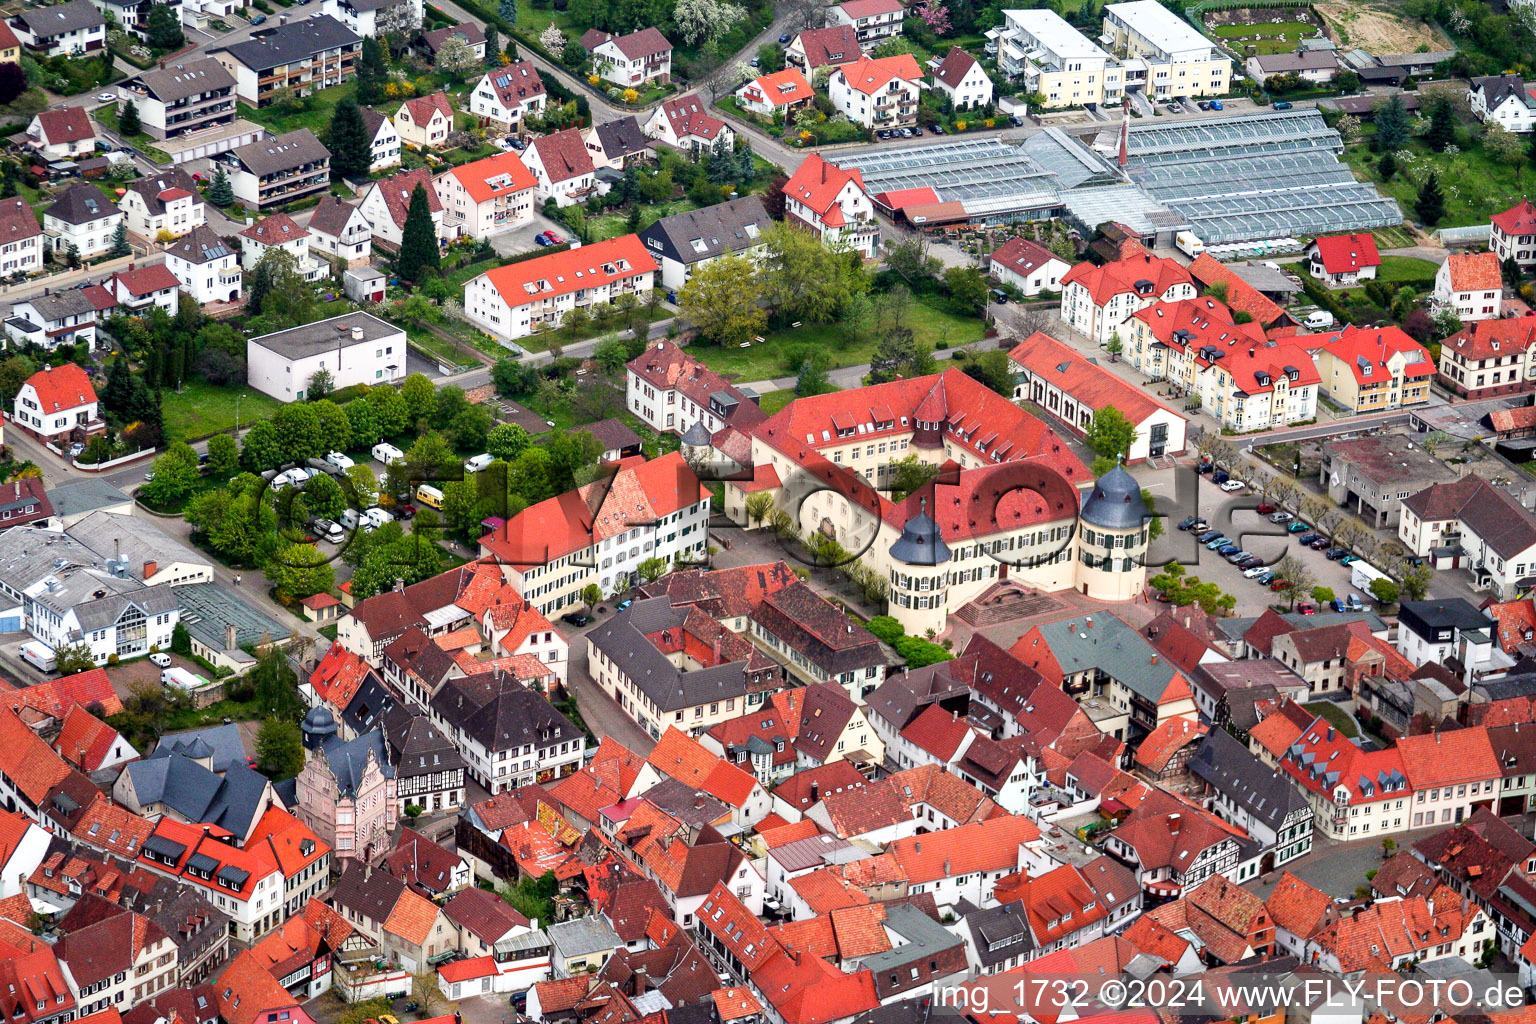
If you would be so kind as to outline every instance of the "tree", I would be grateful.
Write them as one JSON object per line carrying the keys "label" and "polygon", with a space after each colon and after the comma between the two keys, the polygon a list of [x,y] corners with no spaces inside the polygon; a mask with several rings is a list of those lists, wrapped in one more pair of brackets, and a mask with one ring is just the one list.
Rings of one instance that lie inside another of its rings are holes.
{"label": "tree", "polygon": [[[432,416],[438,401],[437,387],[424,374],[416,373],[408,376],[400,385],[400,395],[405,401],[410,421],[416,421]],[[462,389],[455,388],[459,406],[467,402],[464,398]],[[444,410],[448,418],[458,411],[458,405]],[[444,388],[445,393],[450,389]]]}
{"label": "tree", "polygon": [[[0,105],[10,104],[25,92],[27,88],[27,82],[26,73],[17,62],[10,61],[0,64]],[[14,187],[14,180],[8,180],[8,184]]]}
{"label": "tree", "polygon": [[308,400],[313,401],[324,399],[334,390],[334,378],[328,369],[321,367],[310,376],[307,382],[305,393]]}
{"label": "tree", "polygon": [[486,436],[485,450],[495,458],[510,462],[530,445],[530,438],[524,427],[514,423],[501,423],[492,428]]}
{"label": "tree", "polygon": [[1390,606],[1396,602],[1400,594],[1400,589],[1397,583],[1386,577],[1378,577],[1370,582],[1368,589],[1374,598],[1383,606]]}
{"label": "tree", "polygon": [[218,207],[226,207],[233,204],[235,198],[232,189],[232,185],[222,164],[220,164],[215,171],[207,193],[207,201]]}
{"label": "tree", "polygon": [[434,68],[456,81],[473,71],[481,67],[482,61],[466,41],[459,37],[450,35],[438,48],[434,61]]}
{"label": "tree", "polygon": [[557,25],[552,23],[543,30],[539,37],[539,43],[554,59],[558,60],[562,58],[567,42],[564,34]]}
{"label": "tree", "polygon": [[510,25],[515,26],[518,21],[518,7],[517,0],[499,0],[498,11],[501,18]]}
{"label": "tree", "polygon": [[766,323],[766,314],[760,304],[764,291],[763,281],[750,260],[740,256],[727,256],[709,262],[695,269],[678,294],[678,306],[684,317],[696,327],[703,336],[725,347],[735,347],[744,342],[748,342],[762,330]]}
{"label": "tree", "polygon": [[378,544],[370,548],[357,567],[352,580],[354,596],[360,600],[392,588],[398,579],[408,585],[441,573],[445,561],[442,549],[424,537],[413,535]]}
{"label": "tree", "polygon": [[370,105],[377,103],[385,98],[385,86],[389,75],[389,71],[383,48],[376,38],[369,36],[363,39],[361,54],[356,67],[356,100],[359,104]]}
{"label": "tree", "polygon": [[312,405],[301,403],[289,403],[279,408],[270,421],[275,430],[277,442],[282,452],[282,461],[300,461],[321,456],[326,453],[318,412]]}
{"label": "tree", "polygon": [[720,0],[677,0],[673,13],[673,21],[686,42],[690,45],[698,44],[703,40],[717,40],[747,16],[743,7]]}
{"label": "tree", "polygon": [[1390,151],[1383,154],[1378,163],[1377,168],[1379,176],[1385,181],[1389,181],[1397,174],[1397,163],[1395,155]]}
{"label": "tree", "polygon": [[943,281],[951,302],[956,309],[966,315],[979,315],[986,304],[988,290],[986,277],[978,270],[968,267],[948,267],[943,274]]}
{"label": "tree", "polygon": [[1517,180],[1522,166],[1521,161],[1524,145],[1521,139],[1496,122],[1490,120],[1485,126],[1483,136],[1483,150],[1498,164],[1515,167]]}
{"label": "tree", "polygon": [[1113,406],[1105,406],[1096,410],[1085,433],[1085,439],[1090,448],[1099,456],[1118,459],[1128,456],[1130,448],[1135,439],[1136,427],[1121,411]]}
{"label": "tree", "polygon": [[458,413],[447,426],[456,448],[463,450],[479,450],[484,449],[493,421],[490,411],[483,405],[469,405]]}
{"label": "tree", "polygon": [[269,247],[246,278],[247,312],[252,316],[261,318],[263,327],[269,331],[283,330],[315,320],[314,310],[315,302],[314,291],[298,272],[296,261],[292,253],[279,247]]}
{"label": "tree", "polygon": [[1401,593],[1412,601],[1420,601],[1426,597],[1429,585],[1433,577],[1433,570],[1427,565],[1408,565],[1402,574],[1401,585]]}
{"label": "tree", "polygon": [[1442,152],[1456,140],[1456,116],[1452,101],[1448,96],[1440,95],[1435,98],[1431,104],[1429,126],[1424,135],[1425,142],[1433,151]]}
{"label": "tree", "polygon": [[343,472],[346,482],[344,491],[355,508],[370,508],[377,502],[378,486],[377,480],[371,467],[365,464],[355,464]]}
{"label": "tree", "polygon": [[414,282],[418,280],[426,269],[438,270],[440,260],[436,234],[431,217],[429,199],[423,185],[418,183],[412,193],[405,223],[402,232],[402,241],[396,261],[396,272],[403,279]]}
{"label": "tree", "polygon": [[644,560],[638,564],[637,569],[640,576],[648,583],[654,583],[667,573],[668,567],[667,561],[658,557],[652,557]]}
{"label": "tree", "polygon": [[937,276],[943,265],[941,261],[929,255],[929,247],[927,235],[915,234],[905,239],[885,241],[884,256],[887,268],[899,275],[910,285],[921,291],[923,285]]}
{"label": "tree", "polygon": [[294,777],[303,769],[305,758],[300,731],[297,725],[291,722],[268,720],[262,723],[258,732],[256,747],[257,769],[274,779],[284,779]]}
{"label": "tree", "polygon": [[1418,192],[1414,205],[1415,213],[1424,227],[1434,226],[1444,215],[1444,199],[1439,185],[1437,173],[1432,171]]}
{"label": "tree", "polygon": [[841,242],[826,243],[818,236],[783,223],[775,223],[763,233],[764,251],[761,264],[768,302],[785,319],[821,323],[832,322],[850,296],[868,291],[869,281],[863,270],[861,256]]}
{"label": "tree", "polygon": [[313,544],[293,543],[281,549],[264,570],[280,600],[293,601],[329,590],[334,584],[334,572],[327,556]]}
{"label": "tree", "polygon": [[113,257],[127,256],[132,254],[132,249],[128,237],[125,223],[120,220],[113,233],[109,255]]}
{"label": "tree", "polygon": [[88,644],[82,642],[55,648],[56,669],[62,676],[95,668],[96,664]]}
{"label": "tree", "polygon": [[913,9],[913,13],[918,17],[935,36],[941,37],[950,33],[952,27],[948,8],[931,0],[925,0]]}
{"label": "tree", "polygon": [[769,43],[759,46],[756,52],[760,71],[765,74],[772,73],[782,70],[785,65],[785,55],[783,49],[775,43]]}
{"label": "tree", "polygon": [[1007,353],[997,349],[993,349],[974,354],[966,360],[964,373],[979,381],[996,393],[1008,398],[1012,397],[1015,385],[1014,376]]}
{"label": "tree", "polygon": [[250,672],[253,700],[257,707],[276,719],[298,723],[305,710],[297,690],[297,677],[282,648],[269,644],[259,653],[257,664]]}
{"label": "tree", "polygon": [[130,100],[123,109],[119,119],[119,133],[127,138],[140,134],[142,128],[140,116],[135,103]]}
{"label": "tree", "polygon": [[367,177],[372,161],[370,139],[359,106],[353,97],[347,96],[340,100],[334,110],[325,142],[331,153],[331,180],[336,181],[351,177]]}
{"label": "tree", "polygon": [[765,492],[757,492],[748,495],[744,504],[745,511],[750,522],[760,527],[773,508],[775,503],[772,495]]}
{"label": "tree", "polygon": [[911,328],[898,324],[891,327],[877,344],[870,363],[871,369],[867,379],[869,383],[881,383],[901,377],[912,377],[925,375],[933,371],[934,363],[931,352],[925,347],[918,344]]}
{"label": "tree", "polygon": [[1310,568],[1298,558],[1287,554],[1276,565],[1274,570],[1278,576],[1283,578],[1291,584],[1284,592],[1292,609],[1300,594],[1310,591],[1315,583],[1315,578]]}
{"label": "tree", "polygon": [[226,479],[238,472],[239,466],[239,445],[231,435],[220,433],[209,438],[207,446],[207,472],[210,477],[217,479]]}
{"label": "tree", "polygon": [[818,354],[804,359],[798,370],[795,392],[798,397],[807,397],[826,393],[835,389],[828,378],[825,356]]}
{"label": "tree", "polygon": [[198,454],[187,444],[179,442],[172,445],[154,461],[154,478],[143,485],[141,492],[144,498],[153,504],[164,507],[178,503],[191,494],[199,477]]}
{"label": "tree", "polygon": [[185,39],[182,29],[181,20],[174,7],[167,4],[155,4],[150,6],[145,25],[146,40],[152,48],[164,50],[175,50],[185,45]]}
{"label": "tree", "polygon": [[1333,589],[1325,586],[1314,586],[1311,591],[1311,597],[1313,601],[1319,605],[1326,605],[1335,599],[1335,593]]}
{"label": "tree", "polygon": [[597,583],[585,585],[580,592],[580,597],[583,603],[589,608],[595,608],[601,603],[603,596],[601,588]]}
{"label": "tree", "polygon": [[1409,133],[1409,120],[1405,104],[1400,94],[1395,92],[1389,97],[1376,102],[1373,112],[1373,119],[1375,126],[1373,145],[1378,152],[1390,152],[1400,149],[1406,141]]}
{"label": "tree", "polygon": [[496,67],[500,62],[500,57],[502,53],[502,49],[499,31],[494,24],[487,24],[485,30],[485,64],[489,67]]}
{"label": "tree", "polygon": [[350,403],[343,408],[348,419],[354,444],[359,447],[370,448],[379,441],[382,436],[374,404],[366,399],[360,399]]}

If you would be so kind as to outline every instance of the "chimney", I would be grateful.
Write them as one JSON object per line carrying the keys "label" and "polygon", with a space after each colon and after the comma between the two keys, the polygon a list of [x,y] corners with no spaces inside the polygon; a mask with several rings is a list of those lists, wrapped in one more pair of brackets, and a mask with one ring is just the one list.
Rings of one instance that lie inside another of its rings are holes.
{"label": "chimney", "polygon": [[921,854],[921,842],[919,838],[914,844],[914,852]]}
{"label": "chimney", "polygon": [[394,592],[399,593],[403,593],[405,586],[402,578],[397,577],[394,586]]}
{"label": "chimney", "polygon": [[1326,733],[1327,739],[1330,743],[1335,740],[1335,727],[1329,726]]}
{"label": "chimney", "polygon": [[1159,657],[1157,653],[1153,653],[1150,657],[1150,664],[1154,665],[1158,664]]}
{"label": "chimney", "polygon": [[1186,628],[1191,628],[1191,616],[1187,613],[1184,618],[1184,624]]}
{"label": "chimney", "polygon": [[811,803],[816,803],[819,799],[819,782],[812,781],[810,789],[810,799]]}
{"label": "chimney", "polygon": [[143,576],[146,581],[155,574],[158,564],[156,561],[146,561],[143,565]]}
{"label": "chimney", "polygon": [[1093,629],[1093,620],[1091,616],[1088,616],[1085,621],[1085,629]]}
{"label": "chimney", "polygon": [[121,553],[121,539],[119,535],[118,537],[114,537],[114,561],[120,562],[122,558]]}
{"label": "chimney", "polygon": [[1181,830],[1181,814],[1177,813],[1168,814],[1168,829],[1171,834],[1178,835]]}
{"label": "chimney", "polygon": [[231,623],[226,625],[225,635],[226,643],[226,650],[232,650],[237,649],[237,628],[235,624]]}

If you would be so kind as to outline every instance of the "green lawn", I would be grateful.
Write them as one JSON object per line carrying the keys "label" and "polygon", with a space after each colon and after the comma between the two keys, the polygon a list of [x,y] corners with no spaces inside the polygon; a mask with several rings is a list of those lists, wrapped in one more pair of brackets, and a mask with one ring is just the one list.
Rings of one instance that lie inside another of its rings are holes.
{"label": "green lawn", "polygon": [[188,441],[232,428],[235,424],[237,396],[241,396],[238,405],[240,421],[247,426],[261,419],[271,418],[282,403],[249,387],[235,386],[217,387],[195,379],[184,382],[180,393],[170,390],[163,392],[162,408],[167,441]]}
{"label": "green lawn", "polygon": [[302,99],[298,110],[279,110],[274,105],[255,110],[242,102],[238,104],[238,116],[265,126],[277,134],[282,134],[302,128],[308,128],[319,137],[329,126],[335,106],[342,98],[355,95],[355,83],[349,82],[320,90]]}
{"label": "green lawn", "polygon": [[759,404],[763,411],[771,415],[779,411],[792,401],[796,396],[793,389],[783,389],[775,391],[768,392],[760,396]]}
{"label": "green lawn", "polygon": [[1389,282],[1430,278],[1435,276],[1439,265],[1431,261],[1410,257],[1389,254],[1382,256],[1382,264],[1378,271],[1378,279]]}
{"label": "green lawn", "polygon": [[1233,42],[1239,48],[1253,45],[1258,54],[1274,54],[1294,51],[1300,39],[1315,35],[1317,28],[1310,24],[1299,22],[1282,22],[1273,24],[1245,25],[1225,25],[1215,27],[1209,30],[1219,38]]}
{"label": "green lawn", "polygon": [[1413,141],[1405,149],[1413,158],[1407,161],[1399,160],[1399,170],[1391,181],[1383,182],[1376,170],[1380,157],[1362,142],[1347,147],[1344,157],[1359,179],[1373,183],[1398,202],[1406,219],[1417,220],[1413,207],[1419,185],[1431,171],[1436,172],[1445,201],[1445,216],[1433,227],[1450,227],[1486,224],[1489,212],[1505,209],[1521,201],[1536,183],[1524,181],[1525,160],[1503,165],[1484,154],[1480,142],[1472,143],[1454,155],[1431,152],[1418,141]]}
{"label": "green lawn", "polygon": [[[876,345],[875,338],[859,342],[849,341],[836,324],[819,324],[770,333],[763,344],[755,344],[747,349],[726,349],[705,345],[693,346],[689,350],[712,369],[744,382],[792,376],[795,371],[784,368],[783,361],[788,349],[823,352],[828,356],[830,369],[868,363]],[[952,348],[980,340],[984,331],[981,320],[959,316],[919,302],[913,302],[904,319],[919,343],[936,347],[940,341]]]}
{"label": "green lawn", "polygon": [[1358,725],[1354,718],[1340,706],[1330,701],[1320,701],[1303,704],[1304,709],[1324,718],[1348,739],[1355,739],[1358,735]]}
{"label": "green lawn", "polygon": [[[621,212],[610,213],[588,218],[587,222],[591,235],[591,241],[600,241],[631,233],[628,224],[628,210]],[[663,217],[698,209],[697,204],[687,197],[662,203],[642,205],[639,225],[635,230],[643,230]]]}

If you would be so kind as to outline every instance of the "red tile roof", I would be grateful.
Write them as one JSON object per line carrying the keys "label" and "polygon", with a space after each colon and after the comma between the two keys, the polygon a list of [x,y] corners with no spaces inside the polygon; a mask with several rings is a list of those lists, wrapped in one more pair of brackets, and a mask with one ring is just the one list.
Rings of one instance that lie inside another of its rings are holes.
{"label": "red tile roof", "polygon": [[594,165],[591,154],[586,147],[579,129],[571,128],[534,139],[532,145],[546,174],[553,185],[594,173]]}
{"label": "red tile roof", "polygon": [[24,382],[34,388],[38,396],[42,412],[49,413],[76,409],[98,401],[96,394],[84,370],[74,363],[66,363],[58,367],[41,369]]}
{"label": "red tile roof", "polygon": [[526,60],[517,60],[506,66],[487,73],[486,79],[506,110],[517,110],[528,100],[547,93],[536,68]]}
{"label": "red tile roof", "polygon": [[991,254],[990,261],[1021,275],[1027,275],[1050,261],[1055,261],[1067,267],[1068,263],[1040,244],[1026,238],[1013,238]]}
{"label": "red tile roof", "polygon": [[150,295],[158,291],[172,290],[180,286],[180,281],[163,262],[133,270],[116,272],[112,279],[119,284],[130,294],[136,296]]}
{"label": "red tile roof", "polygon": [[88,773],[97,770],[110,752],[113,744],[119,737],[118,732],[78,705],[73,705],[66,714],[59,734],[55,741],[55,748],[67,762]]}
{"label": "red tile roof", "polygon": [[42,234],[43,230],[35,214],[20,196],[0,199],[0,243],[12,243],[32,238]]}
{"label": "red tile roof", "polygon": [[1518,236],[1536,234],[1536,206],[1528,199],[1510,208],[1492,215],[1489,220],[1506,236]]}
{"label": "red tile roof", "polygon": [[923,76],[922,71],[915,58],[910,53],[881,58],[864,58],[851,65],[841,66],[835,74],[841,74],[850,88],[870,96],[883,89],[894,80],[900,79],[912,83],[919,83]]}
{"label": "red tile roof", "polygon": [[47,144],[58,144],[75,142],[95,138],[95,132],[88,113],[83,106],[64,106],[47,109],[36,114]]}
{"label": "red tile roof", "polygon": [[1351,804],[1402,798],[1408,795],[1409,787],[1402,756],[1396,748],[1364,752],[1322,718],[1318,717],[1295,737],[1280,759],[1281,767],[1303,786],[1313,792],[1331,798],[1338,788],[1346,789]]}
{"label": "red tile roof", "polygon": [[1501,775],[1500,765],[1491,745],[1486,727],[1446,730],[1400,737],[1396,747],[1410,784],[1415,790],[1500,779]]}
{"label": "red tile roof", "polygon": [[1197,743],[1208,731],[1205,726],[1185,716],[1173,716],[1161,722],[1141,743],[1136,749],[1135,758],[1137,766],[1154,773],[1161,773],[1176,753],[1192,743]]}
{"label": "red tile roof", "polygon": [[435,188],[431,171],[426,168],[417,168],[398,173],[375,183],[384,201],[391,218],[395,225],[403,228],[415,188],[419,185],[425,190],[428,202],[429,213],[441,213],[443,208]]}
{"label": "red tile roof", "polygon": [[1362,268],[1381,265],[1381,259],[1373,236],[1368,233],[1354,233],[1345,235],[1318,237],[1314,242],[1324,269],[1327,274],[1344,274],[1356,272]]}
{"label": "red tile roof", "polygon": [[1145,298],[1164,297],[1169,290],[1179,285],[1195,286],[1186,269],[1173,259],[1145,254],[1101,266],[1088,262],[1078,263],[1062,277],[1062,285],[1079,284],[1087,289],[1095,306],[1103,306],[1118,294],[1131,294]]}
{"label": "red tile roof", "polygon": [[[620,466],[612,476],[528,507],[481,540],[482,547],[508,564],[524,566],[539,565],[584,549],[595,543],[632,528],[635,523],[650,523],[698,503],[706,492],[680,454],[675,452],[647,462],[634,461]],[[592,246],[570,253],[585,252]],[[516,266],[529,266],[537,260]]]}
{"label": "red tile roof", "polygon": [[[1365,328],[1349,325],[1324,345],[1325,349],[1350,366],[1357,383],[1367,384],[1390,379],[1387,362],[1401,352],[1404,358],[1402,374],[1406,377],[1426,377],[1435,374],[1435,366],[1426,349],[1396,326]],[[1293,343],[1310,348],[1303,339],[1293,338]],[[1374,371],[1367,376],[1367,367]]]}
{"label": "red tile roof", "polygon": [[632,61],[669,52],[674,48],[661,32],[653,27],[647,27],[619,37],[595,29],[590,30],[581,37],[580,44],[591,51],[606,42],[612,42],[626,58]]}
{"label": "red tile roof", "polygon": [[1452,350],[1461,359],[1474,360],[1489,358],[1495,355],[1506,356],[1523,354],[1536,339],[1536,312],[1526,316],[1473,321],[1442,342],[1442,348]]}
{"label": "red tile roof", "polygon": [[508,305],[513,308],[581,290],[590,289],[656,270],[658,266],[635,234],[627,235],[493,269],[484,275]]}
{"label": "red tile roof", "polygon": [[448,122],[451,128],[453,121],[453,109],[445,94],[440,91],[427,96],[417,97],[405,101],[402,107],[408,111],[411,122],[419,126],[425,126],[433,120],[436,114],[440,113]]}
{"label": "red tile roof", "polygon": [[718,882],[707,895],[696,914],[699,926],[710,933],[750,972],[758,969],[779,951],[779,946],[756,916],[735,896],[725,882]]}
{"label": "red tile roof", "polygon": [[1285,310],[1208,253],[1202,252],[1191,263],[1188,270],[1192,278],[1206,289],[1218,283],[1226,285],[1226,303],[1231,309],[1246,312],[1257,322],[1267,326],[1282,316]]}
{"label": "red tile roof", "polygon": [[[478,204],[503,196],[533,189],[537,184],[533,176],[516,152],[509,152],[452,168],[448,173],[458,180],[473,201]],[[544,140],[535,140],[535,145]]]}
{"label": "red tile roof", "polygon": [[1021,845],[1040,839],[1040,829],[1028,819],[1021,816],[1005,815],[921,836],[898,839],[890,844],[887,851],[893,854],[913,884],[925,884],[945,878],[980,872],[991,872],[1017,868]]}
{"label": "red tile roof", "polygon": [[267,246],[279,246],[291,241],[308,237],[308,231],[285,213],[274,213],[247,227],[239,233],[243,237]]}
{"label": "red tile roof", "polygon": [[675,99],[664,101],[660,108],[678,139],[695,137],[712,143],[727,127],[724,122],[708,114],[707,107],[696,94],[691,93]]}
{"label": "red tile roof", "polygon": [[814,89],[798,68],[791,67],[760,76],[743,86],[741,92],[744,97],[758,103],[762,103],[777,107],[793,104],[813,99],[815,95]]}
{"label": "red tile roof", "polygon": [[828,1024],[875,1008],[879,1002],[870,971],[864,967],[847,974],[817,956],[790,957],[787,953],[779,953],[758,969],[753,978],[759,991],[767,997],[786,1024]]}
{"label": "red tile roof", "polygon": [[1266,901],[1266,906],[1273,924],[1303,939],[1312,939],[1332,918],[1334,904],[1330,896],[1285,870]]}
{"label": "red tile roof", "polygon": [[1447,256],[1445,263],[1452,291],[1480,291],[1487,290],[1500,291],[1504,287],[1499,257],[1491,251],[1474,253],[1452,253]]}
{"label": "red tile roof", "polygon": [[647,757],[647,762],[664,774],[710,794],[733,808],[742,808],[758,784],[752,775],[707,750],[700,744],[675,727],[669,727]]}
{"label": "red tile roof", "polygon": [[1139,424],[1157,412],[1167,412],[1183,420],[1184,417],[1143,389],[1081,355],[1073,348],[1042,332],[1036,331],[1009,352],[1010,359],[1037,377],[1059,388],[1084,405],[1093,408],[1116,407],[1134,424]]}
{"label": "red tile roof", "polygon": [[813,153],[806,157],[783,188],[784,194],[805,205],[818,215],[825,219],[850,181],[862,192],[866,189],[859,169],[845,170]]}
{"label": "red tile roof", "polygon": [[297,1006],[297,1000],[287,992],[269,972],[259,956],[252,949],[236,954],[214,984],[220,1015],[227,1024],[252,1024],[268,1011]]}
{"label": "red tile roof", "polygon": [[70,774],[71,769],[50,746],[28,727],[12,710],[0,710],[0,771],[17,791],[34,807],[41,807],[50,790]]}
{"label": "red tile roof", "polygon": [[862,55],[855,28],[850,25],[838,25],[829,28],[806,30],[799,33],[796,39],[805,55],[808,68],[813,71],[822,66],[836,66],[857,61]]}
{"label": "red tile roof", "polygon": [[937,704],[932,704],[912,722],[901,731],[902,738],[947,764],[956,755],[971,733],[971,727],[968,720],[960,718],[956,712],[946,711]]}

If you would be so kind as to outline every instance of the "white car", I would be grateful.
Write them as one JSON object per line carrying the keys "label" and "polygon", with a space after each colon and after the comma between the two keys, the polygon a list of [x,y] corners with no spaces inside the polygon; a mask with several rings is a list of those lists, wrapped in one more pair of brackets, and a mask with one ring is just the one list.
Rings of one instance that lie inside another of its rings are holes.
{"label": "white car", "polygon": [[98,93],[96,97],[97,101],[103,103],[109,103],[116,102],[118,98],[115,93],[108,92]]}
{"label": "white car", "polygon": [[1294,520],[1295,516],[1289,512],[1283,511],[1276,511],[1268,517],[1270,522],[1277,524],[1285,524]]}
{"label": "white car", "polygon": [[1243,481],[1235,479],[1229,479],[1218,486],[1225,492],[1234,492],[1242,489],[1245,485]]}
{"label": "white car", "polygon": [[332,451],[325,456],[325,461],[338,470],[346,470],[354,466],[354,460],[342,453]]}
{"label": "white car", "polygon": [[157,652],[149,654],[149,661],[158,667],[167,668],[171,666],[172,662],[170,656],[162,652]]}
{"label": "white car", "polygon": [[1243,571],[1243,576],[1248,579],[1255,579],[1271,571],[1269,567],[1264,565],[1258,565]]}

